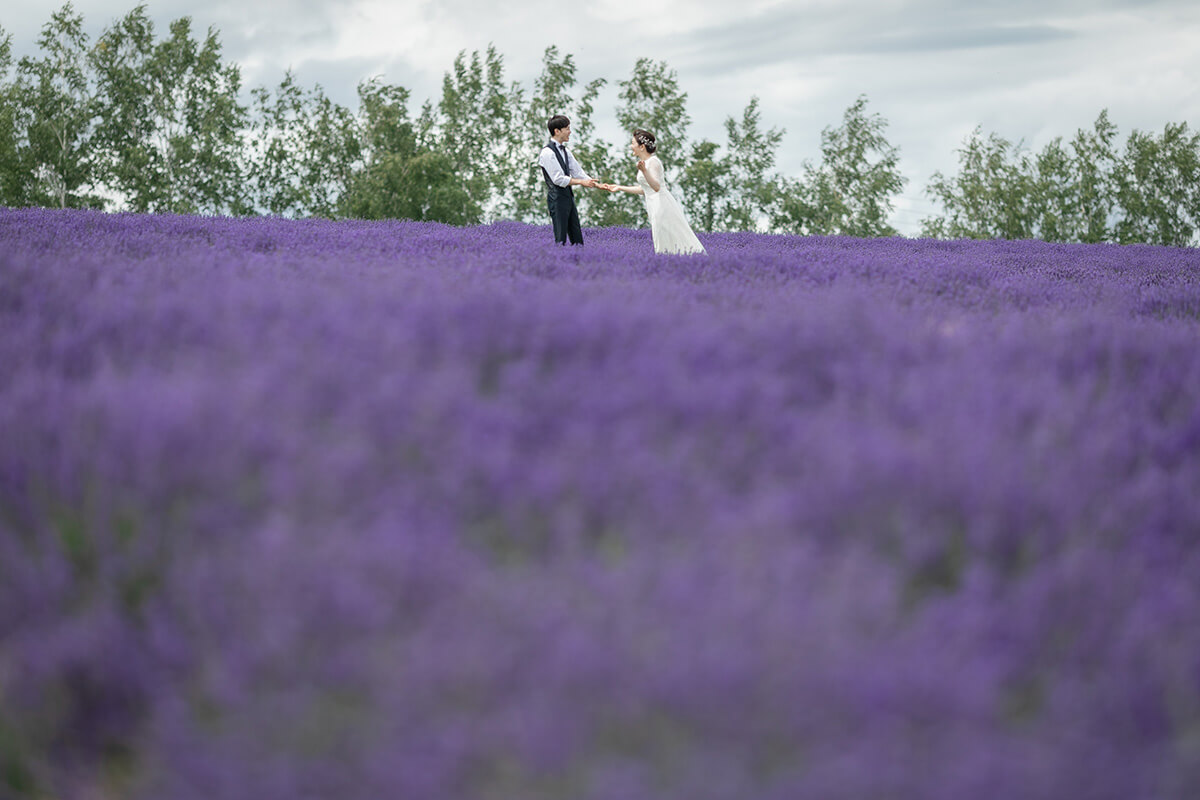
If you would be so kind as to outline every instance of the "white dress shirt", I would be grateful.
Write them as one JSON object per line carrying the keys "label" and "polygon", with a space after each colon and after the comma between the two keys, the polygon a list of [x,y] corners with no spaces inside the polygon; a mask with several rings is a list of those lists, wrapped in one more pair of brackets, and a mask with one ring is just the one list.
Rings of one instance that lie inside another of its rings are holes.
{"label": "white dress shirt", "polygon": [[[563,145],[556,142],[543,147],[540,153],[538,161],[539,165],[545,169],[552,183],[561,187],[569,186],[572,178],[591,180],[589,176],[583,171],[578,162]],[[569,169],[569,175],[563,169],[558,158],[551,149],[553,147],[560,147],[566,158]]]}

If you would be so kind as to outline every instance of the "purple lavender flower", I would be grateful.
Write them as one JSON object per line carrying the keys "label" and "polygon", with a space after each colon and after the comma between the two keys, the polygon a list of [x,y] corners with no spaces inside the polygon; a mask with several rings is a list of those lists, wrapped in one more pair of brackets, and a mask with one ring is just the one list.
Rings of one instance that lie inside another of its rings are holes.
{"label": "purple lavender flower", "polygon": [[714,234],[702,236],[708,258],[654,256],[644,231],[594,229],[585,248],[560,253],[538,227],[229,219],[0,209],[0,795],[17,797],[292,798],[564,798],[1186,798],[1200,792],[1200,545],[1200,253],[1191,249]]}

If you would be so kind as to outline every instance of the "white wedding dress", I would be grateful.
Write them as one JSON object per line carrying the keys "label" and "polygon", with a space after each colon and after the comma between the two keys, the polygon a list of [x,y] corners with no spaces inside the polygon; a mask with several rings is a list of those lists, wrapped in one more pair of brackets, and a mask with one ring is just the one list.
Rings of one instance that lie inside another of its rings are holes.
{"label": "white wedding dress", "polygon": [[661,190],[654,192],[642,171],[637,171],[637,181],[643,192],[652,234],[655,253],[685,254],[706,253],[705,249],[692,230],[680,204],[667,188],[662,161],[654,154],[645,160],[646,171],[654,177]]}

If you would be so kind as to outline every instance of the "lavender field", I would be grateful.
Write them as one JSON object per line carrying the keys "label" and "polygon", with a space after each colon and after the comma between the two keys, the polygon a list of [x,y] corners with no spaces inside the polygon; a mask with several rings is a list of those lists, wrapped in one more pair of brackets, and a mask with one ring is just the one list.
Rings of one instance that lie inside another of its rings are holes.
{"label": "lavender field", "polygon": [[807,238],[734,233],[703,236],[709,257],[654,256],[648,231],[588,230],[584,249],[554,249],[546,227],[225,219],[0,209],[0,796],[23,798],[578,800],[1166,799],[1200,797],[1200,251],[1137,246]]}

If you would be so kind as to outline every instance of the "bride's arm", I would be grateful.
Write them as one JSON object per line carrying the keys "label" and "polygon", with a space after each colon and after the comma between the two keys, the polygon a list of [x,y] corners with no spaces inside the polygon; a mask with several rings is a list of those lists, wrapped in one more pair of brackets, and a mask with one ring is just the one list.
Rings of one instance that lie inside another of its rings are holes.
{"label": "bride's arm", "polygon": [[644,193],[641,187],[636,185],[632,186],[617,185],[613,188],[617,191],[621,191],[635,195],[643,195]]}
{"label": "bride's arm", "polygon": [[664,174],[661,163],[656,159],[649,163],[639,161],[638,169],[642,171],[651,189],[656,193],[660,191],[662,187],[662,181]]}

